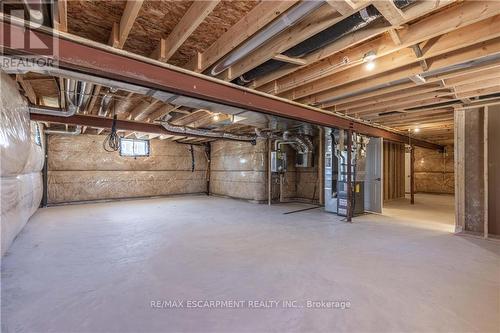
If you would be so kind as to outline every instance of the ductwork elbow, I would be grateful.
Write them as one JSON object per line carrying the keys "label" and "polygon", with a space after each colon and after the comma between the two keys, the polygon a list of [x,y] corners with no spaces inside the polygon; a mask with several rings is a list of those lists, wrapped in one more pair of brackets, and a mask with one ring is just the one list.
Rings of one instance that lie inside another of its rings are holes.
{"label": "ductwork elbow", "polygon": [[71,104],[66,108],[66,110],[59,108],[55,108],[44,106],[40,106],[31,104],[30,106],[29,104],[29,111],[30,113],[46,115],[55,116],[66,117],[70,117],[76,114],[76,113],[78,109],[77,107]]}

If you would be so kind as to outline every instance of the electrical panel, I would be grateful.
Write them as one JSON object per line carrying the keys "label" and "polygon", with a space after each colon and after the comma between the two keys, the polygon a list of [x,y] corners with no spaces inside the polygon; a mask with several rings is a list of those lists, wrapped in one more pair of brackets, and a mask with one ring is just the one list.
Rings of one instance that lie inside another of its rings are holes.
{"label": "electrical panel", "polygon": [[286,153],[278,150],[279,151],[272,151],[271,154],[271,171],[277,173],[285,172],[287,168],[287,158]]}

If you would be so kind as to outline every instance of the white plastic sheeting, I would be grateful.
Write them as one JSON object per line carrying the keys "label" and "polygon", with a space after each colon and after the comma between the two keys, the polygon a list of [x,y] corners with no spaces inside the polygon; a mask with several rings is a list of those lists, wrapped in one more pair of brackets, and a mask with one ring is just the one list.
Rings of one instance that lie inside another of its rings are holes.
{"label": "white plastic sheeting", "polygon": [[1,160],[0,169],[1,214],[0,218],[1,234],[1,256],[5,253],[14,239],[24,226],[33,213],[37,210],[41,200],[43,189],[41,171],[43,164],[43,153],[42,146],[35,144],[36,124],[30,122],[27,104],[19,92],[14,81],[6,73],[0,72],[0,156]]}

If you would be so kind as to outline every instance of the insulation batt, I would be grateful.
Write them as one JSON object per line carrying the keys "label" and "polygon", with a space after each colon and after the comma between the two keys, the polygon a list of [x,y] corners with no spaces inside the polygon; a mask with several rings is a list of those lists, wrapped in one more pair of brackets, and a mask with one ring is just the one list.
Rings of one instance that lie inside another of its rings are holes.
{"label": "insulation batt", "polygon": [[36,124],[30,121],[27,103],[20,94],[14,81],[5,73],[1,72],[0,83],[1,87],[0,98],[0,156],[1,160],[0,169],[1,213],[0,221],[1,231],[1,255],[3,256],[17,235],[40,205],[42,194],[42,181],[41,170],[43,166],[43,148],[35,143]]}
{"label": "insulation batt", "polygon": [[210,192],[214,194],[260,202],[261,201],[267,200],[267,148],[265,140],[258,140],[255,146],[245,142],[221,141],[216,141],[211,144],[211,169]]}
{"label": "insulation batt", "polygon": [[50,135],[48,147],[48,199],[51,204],[69,202],[169,195],[202,193],[206,192],[207,160],[204,146],[193,146],[195,161],[195,171],[191,171],[191,160],[190,145],[180,144],[166,140],[154,139],[150,141],[150,157],[130,157],[120,156],[119,152],[105,152],[102,146],[104,137],[95,135],[66,136],[60,135]]}

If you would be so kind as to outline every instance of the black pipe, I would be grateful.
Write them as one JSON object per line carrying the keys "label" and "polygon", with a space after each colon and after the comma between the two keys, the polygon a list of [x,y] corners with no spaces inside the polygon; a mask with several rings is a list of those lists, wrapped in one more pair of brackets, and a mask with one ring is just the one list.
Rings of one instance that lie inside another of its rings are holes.
{"label": "black pipe", "polygon": [[210,195],[210,175],[211,169],[210,171],[211,163],[211,146],[210,142],[207,142],[205,145],[205,150],[207,157],[207,168],[206,187],[206,192],[207,196]]}
{"label": "black pipe", "polygon": [[190,146],[191,159],[192,160],[191,167],[191,172],[194,172],[195,170],[195,163],[194,148],[192,144]]}
{"label": "black pipe", "polygon": [[48,134],[43,133],[45,138],[44,147],[44,165],[42,171],[43,185],[42,194],[42,198],[41,207],[47,207],[48,203],[48,142],[49,142],[48,138]]}
{"label": "black pipe", "polygon": [[[346,35],[361,29],[367,26],[376,20],[383,17],[374,6],[370,4],[363,13],[358,12],[346,18],[334,25],[316,34],[302,42],[287,50],[283,54],[290,57],[303,57],[336,41]],[[287,63],[271,59],[264,63],[245,73],[232,82],[241,85],[245,85],[253,80],[270,72],[277,70],[286,65],[291,66]],[[415,2],[415,0],[395,0],[394,3],[400,9],[406,7]]]}

